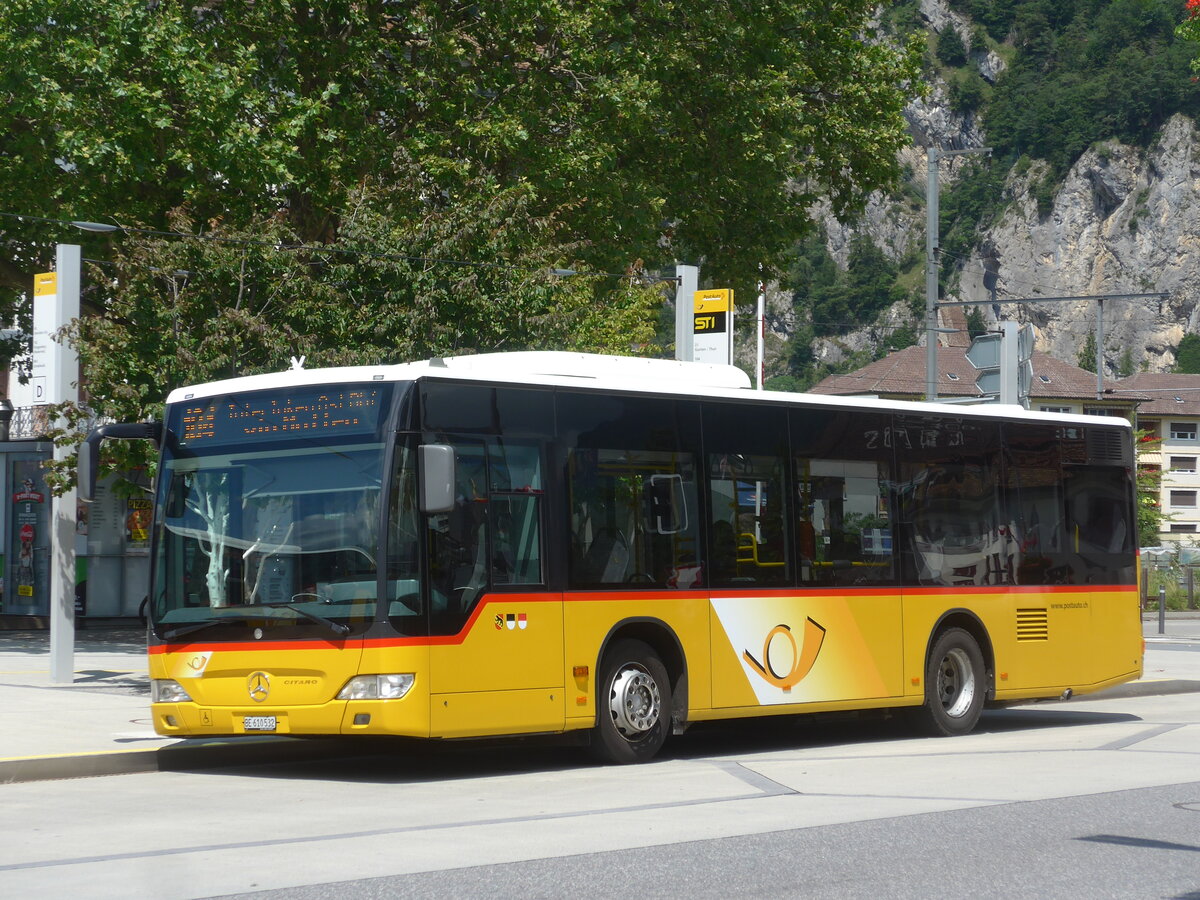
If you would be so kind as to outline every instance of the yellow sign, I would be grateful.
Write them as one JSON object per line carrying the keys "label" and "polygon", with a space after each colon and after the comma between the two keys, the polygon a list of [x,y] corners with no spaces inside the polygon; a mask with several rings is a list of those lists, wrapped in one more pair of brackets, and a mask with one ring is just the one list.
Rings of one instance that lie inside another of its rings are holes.
{"label": "yellow sign", "polygon": [[57,291],[57,282],[56,273],[40,273],[35,275],[34,292],[35,296],[55,295]]}
{"label": "yellow sign", "polygon": [[693,338],[692,361],[716,364],[731,364],[732,358],[733,292],[729,289],[716,289],[695,292],[693,298]]}
{"label": "yellow sign", "polygon": [[694,293],[694,313],[699,314],[707,314],[723,312],[727,312],[731,309],[733,291],[729,289],[698,291]]}

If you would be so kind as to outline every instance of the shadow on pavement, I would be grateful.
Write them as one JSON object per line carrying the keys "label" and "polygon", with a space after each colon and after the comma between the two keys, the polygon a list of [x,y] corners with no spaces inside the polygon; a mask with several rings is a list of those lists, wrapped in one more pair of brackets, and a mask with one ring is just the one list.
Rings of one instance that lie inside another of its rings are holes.
{"label": "shadow on pavement", "polygon": [[[192,773],[210,771],[225,777],[250,777],[359,783],[402,784],[593,768],[597,766],[578,736],[549,736],[520,739],[488,739],[438,742],[397,738],[256,738],[245,742],[234,738],[224,745],[186,742],[158,750],[159,769]],[[684,735],[670,739],[658,761],[691,760],[785,750],[806,750],[918,739],[937,740],[915,732],[902,717],[877,713],[856,718],[845,716],[774,717],[696,724]],[[1136,715],[1058,708],[987,710],[975,732],[986,734],[1045,728],[1140,721]]]}

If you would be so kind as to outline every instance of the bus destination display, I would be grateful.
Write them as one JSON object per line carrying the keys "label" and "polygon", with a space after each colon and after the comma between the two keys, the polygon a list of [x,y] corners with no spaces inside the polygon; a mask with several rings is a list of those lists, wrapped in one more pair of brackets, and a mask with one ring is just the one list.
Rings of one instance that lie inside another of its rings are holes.
{"label": "bus destination display", "polygon": [[182,445],[193,447],[209,443],[225,444],[262,441],[288,437],[326,437],[373,434],[387,410],[385,399],[390,392],[382,386],[314,386],[241,395],[226,395],[178,405],[176,431]]}

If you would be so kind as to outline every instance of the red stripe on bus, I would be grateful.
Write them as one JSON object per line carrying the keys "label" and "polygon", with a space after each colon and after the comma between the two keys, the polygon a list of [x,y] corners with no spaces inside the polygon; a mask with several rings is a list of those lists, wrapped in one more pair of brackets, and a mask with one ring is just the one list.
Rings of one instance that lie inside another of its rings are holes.
{"label": "red stripe on bus", "polygon": [[204,650],[231,652],[250,651],[282,651],[323,649],[343,650],[353,647],[424,646],[451,646],[463,643],[488,606],[499,604],[552,602],[560,598],[565,602],[625,601],[630,602],[751,598],[798,598],[824,596],[934,596],[942,594],[969,595],[1001,594],[1134,593],[1137,585],[970,586],[935,586],[900,588],[896,587],[859,589],[775,588],[764,590],[749,589],[702,591],[630,591],[490,594],[477,605],[459,632],[449,635],[407,637],[354,638],[339,642],[322,639],[265,642],[155,644],[147,648],[150,654]]}

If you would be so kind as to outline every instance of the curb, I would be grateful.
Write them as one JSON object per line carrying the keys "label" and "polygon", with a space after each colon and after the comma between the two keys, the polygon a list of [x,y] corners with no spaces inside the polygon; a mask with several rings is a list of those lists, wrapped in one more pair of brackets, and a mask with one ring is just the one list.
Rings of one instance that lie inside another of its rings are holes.
{"label": "curb", "polygon": [[262,737],[189,740],[158,748],[0,759],[0,785],[38,781],[156,772],[193,771],[219,768],[295,762],[350,755],[362,755],[367,745],[362,742],[333,736],[308,738]]}

